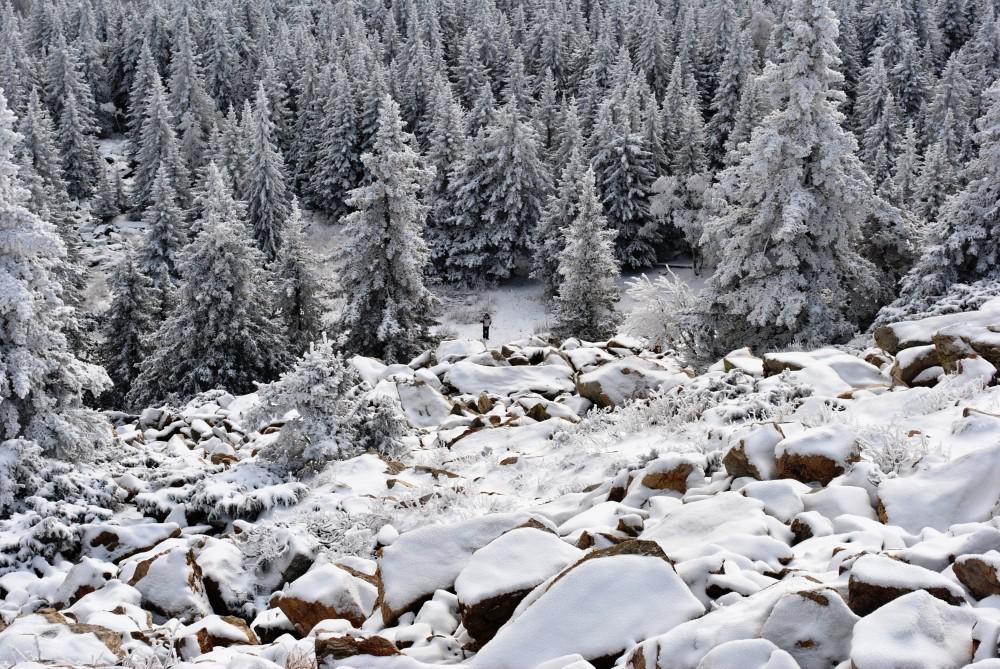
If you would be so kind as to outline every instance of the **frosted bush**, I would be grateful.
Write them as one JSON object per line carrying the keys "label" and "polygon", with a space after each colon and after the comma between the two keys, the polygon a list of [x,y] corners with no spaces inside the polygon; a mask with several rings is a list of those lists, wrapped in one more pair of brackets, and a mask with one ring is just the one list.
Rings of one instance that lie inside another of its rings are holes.
{"label": "frosted bush", "polygon": [[291,370],[282,375],[278,381],[262,386],[259,392],[259,403],[246,417],[248,425],[262,425],[268,422],[285,420],[278,439],[260,453],[260,460],[279,473],[305,475],[321,470],[327,461],[350,456],[355,451],[346,425],[358,408],[362,382],[356,371],[346,363],[342,355],[334,351],[332,342],[325,339],[313,345]]}
{"label": "frosted bush", "polygon": [[650,347],[659,350],[674,348],[692,353],[697,350],[697,342],[691,327],[698,304],[697,295],[668,268],[667,273],[650,280],[645,274],[626,282],[628,296],[636,303],[619,328],[622,333],[647,340]]}

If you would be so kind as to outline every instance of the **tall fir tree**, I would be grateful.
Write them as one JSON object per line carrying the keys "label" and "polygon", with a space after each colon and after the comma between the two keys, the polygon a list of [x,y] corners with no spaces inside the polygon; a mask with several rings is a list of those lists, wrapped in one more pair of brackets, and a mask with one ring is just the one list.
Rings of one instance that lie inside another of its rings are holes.
{"label": "tall fir tree", "polygon": [[457,193],[453,222],[455,238],[448,260],[449,274],[453,279],[467,282],[503,280],[511,276],[519,264],[530,256],[530,239],[535,223],[539,220],[549,185],[548,174],[539,154],[537,134],[532,126],[519,118],[515,107],[509,105],[497,113],[494,122],[480,132],[470,146],[465,159],[456,171]]}
{"label": "tall fir tree", "polygon": [[764,83],[776,106],[753,133],[738,164],[722,172],[718,180],[723,214],[707,222],[705,234],[720,261],[706,289],[706,318],[722,350],[748,345],[764,350],[793,343],[846,339],[875,307],[871,286],[877,285],[874,267],[856,250],[863,223],[876,204],[870,182],[857,158],[855,139],[841,127],[844,118],[838,107],[845,98],[839,87],[843,79],[838,70],[837,21],[826,0],[793,0],[785,19],[789,39],[782,44],[778,63],[765,69]]}
{"label": "tall fir tree", "polygon": [[942,205],[934,230],[934,243],[904,281],[902,293],[904,299],[927,298],[943,295],[954,283],[969,283],[985,278],[1000,278],[1000,249],[997,244],[1000,234],[1000,84],[995,84],[985,93],[991,105],[978,122],[979,129],[975,136],[979,154],[965,169],[966,186]]}
{"label": "tall fir tree", "polygon": [[106,343],[102,352],[101,360],[113,383],[113,390],[109,393],[112,406],[122,406],[143,361],[152,354],[151,339],[156,330],[160,315],[158,311],[162,300],[161,292],[135,261],[133,250],[129,248],[119,262],[109,280],[112,297],[110,307],[102,316],[104,334]]}
{"label": "tall fir tree", "polygon": [[594,132],[590,140],[593,150],[591,165],[594,169],[605,213],[612,229],[616,231],[616,253],[623,266],[630,269],[649,267],[655,262],[659,232],[649,212],[649,197],[654,179],[654,173],[651,154],[644,148],[641,136],[631,131],[625,123],[615,118],[611,101],[605,101],[601,107]]}
{"label": "tall fir tree", "polygon": [[596,189],[594,171],[591,167],[583,175],[581,180],[573,184],[577,204],[569,226],[565,231],[565,246],[559,254],[558,272],[561,278],[554,304],[554,332],[562,336],[574,336],[589,340],[601,340],[613,335],[617,321],[616,304],[620,298],[620,292],[616,284],[620,271],[614,251],[615,232],[609,229]]}
{"label": "tall fir tree", "polygon": [[0,330],[5,334],[0,340],[0,441],[23,439],[34,441],[48,454],[67,459],[84,458],[111,441],[111,427],[104,418],[84,406],[87,393],[98,395],[111,384],[103,368],[83,362],[71,350],[65,333],[74,327],[76,312],[62,301],[62,288],[53,273],[65,255],[65,248],[52,226],[27,208],[29,193],[20,178],[14,155],[21,138],[14,130],[16,120],[0,91],[0,270],[5,286],[0,302]]}
{"label": "tall fir tree", "polygon": [[318,259],[309,247],[303,231],[302,215],[297,202],[293,200],[289,217],[286,223],[282,245],[278,252],[274,265],[279,298],[278,303],[286,324],[286,335],[295,355],[300,355],[308,349],[311,342],[316,341],[321,337],[323,309],[321,299],[321,287],[313,268],[318,265]]}
{"label": "tall fir tree", "polygon": [[318,136],[319,146],[316,171],[312,175],[309,192],[309,201],[335,217],[344,215],[347,210],[346,200],[348,192],[360,184],[363,168],[360,157],[360,140],[355,101],[350,80],[345,70],[338,66],[332,73]]}
{"label": "tall fir tree", "polygon": [[275,259],[281,245],[283,228],[290,214],[290,199],[287,191],[284,159],[275,142],[275,127],[270,115],[268,99],[263,84],[259,84],[257,92],[249,138],[248,175],[246,194],[249,225],[256,243],[270,263]]}
{"label": "tall fir tree", "polygon": [[158,171],[164,168],[182,206],[187,206],[189,183],[189,171],[180,152],[175,130],[174,117],[170,111],[165,91],[158,75],[154,74],[149,91],[145,99],[145,115],[141,125],[135,171],[133,190],[134,205],[142,210],[153,202],[153,185]]}
{"label": "tall fir tree", "polygon": [[373,178],[371,184],[352,190],[349,202],[354,211],[345,218],[345,228],[349,237],[339,257],[344,263],[342,283],[347,300],[338,322],[339,338],[345,349],[364,355],[378,356],[387,362],[406,361],[428,346],[437,300],[424,284],[429,252],[421,234],[428,208],[419,199],[431,175],[414,149],[414,137],[404,131],[397,104],[387,95],[383,102],[380,125],[373,151],[362,158]]}
{"label": "tall fir tree", "polygon": [[[147,230],[145,241],[139,252],[141,270],[148,276],[157,278],[165,276],[177,279],[179,275],[178,265],[181,252],[188,240],[185,228],[183,213],[178,205],[176,193],[172,186],[169,171],[166,165],[161,164],[151,185],[150,203],[143,215],[143,222]],[[156,286],[166,291],[168,286]]]}
{"label": "tall fir tree", "polygon": [[542,282],[545,297],[550,300],[557,295],[562,276],[559,271],[560,252],[566,247],[566,233],[579,211],[580,183],[589,167],[580,152],[581,147],[575,147],[564,167],[561,171],[557,189],[548,196],[543,213],[534,236],[531,276]]}
{"label": "tall fir tree", "polygon": [[216,191],[209,195],[219,206],[207,210],[199,225],[200,232],[184,250],[179,261],[182,282],[174,297],[174,306],[151,340],[154,353],[143,361],[127,397],[129,406],[146,406],[161,402],[182,401],[207,389],[224,388],[236,394],[253,391],[255,382],[269,382],[286,368],[290,360],[289,346],[274,298],[271,274],[265,267],[265,258],[251,240],[245,220],[235,214],[241,210],[222,180],[216,180]]}

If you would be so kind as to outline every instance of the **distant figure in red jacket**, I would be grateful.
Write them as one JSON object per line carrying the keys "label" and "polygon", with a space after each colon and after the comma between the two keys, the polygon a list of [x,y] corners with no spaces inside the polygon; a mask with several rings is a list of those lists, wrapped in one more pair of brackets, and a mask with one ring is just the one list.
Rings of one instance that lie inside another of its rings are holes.
{"label": "distant figure in red jacket", "polygon": [[484,341],[489,339],[489,335],[491,324],[491,318],[488,312],[484,314],[480,322],[481,322],[483,330],[483,337]]}

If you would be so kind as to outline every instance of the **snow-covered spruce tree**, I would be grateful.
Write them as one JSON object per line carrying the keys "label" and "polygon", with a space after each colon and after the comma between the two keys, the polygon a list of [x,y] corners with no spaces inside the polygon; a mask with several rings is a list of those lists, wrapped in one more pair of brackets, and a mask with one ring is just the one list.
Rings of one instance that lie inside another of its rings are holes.
{"label": "snow-covered spruce tree", "polygon": [[735,125],[746,80],[754,74],[753,49],[749,30],[734,30],[717,78],[718,82],[711,104],[712,116],[708,124],[706,135],[708,139],[707,149],[710,160],[716,165],[721,165],[724,159],[726,142]]}
{"label": "snow-covered spruce tree", "polygon": [[140,363],[152,353],[151,338],[157,327],[162,296],[161,292],[135,262],[133,249],[127,249],[110,279],[112,301],[108,310],[102,317],[106,345],[100,358],[114,385],[109,398],[112,406],[121,406],[139,370]]}
{"label": "snow-covered spruce tree", "polygon": [[720,262],[706,289],[706,320],[715,333],[717,348],[724,351],[746,345],[765,350],[797,342],[836,341],[851,335],[862,320],[872,314],[880,296],[871,288],[878,284],[873,266],[856,251],[862,225],[876,204],[871,184],[857,158],[855,139],[842,128],[843,116],[837,108],[845,96],[837,89],[843,78],[838,71],[837,21],[826,0],[793,0],[784,21],[790,38],[782,44],[778,63],[767,66],[762,82],[776,104],[743,148],[740,162],[719,175],[722,215],[707,221],[704,239]]}
{"label": "snow-covered spruce tree", "polygon": [[246,195],[249,225],[257,244],[269,262],[274,260],[281,245],[282,233],[290,212],[290,199],[287,191],[284,160],[275,142],[275,128],[270,116],[268,99],[262,83],[258,86],[250,133]]}
{"label": "snow-covered spruce tree", "polygon": [[174,117],[179,121],[178,130],[180,150],[190,170],[203,166],[207,136],[215,114],[215,103],[207,92],[199,59],[195,51],[189,17],[185,14],[178,21],[175,38],[174,53],[170,63],[169,86],[169,104]]}
{"label": "snow-covered spruce tree", "polygon": [[260,427],[269,422],[280,419],[293,410],[298,415],[284,424],[275,443],[261,452],[260,459],[270,467],[283,475],[291,473],[301,476],[319,472],[330,460],[350,458],[358,453],[351,424],[359,405],[363,382],[353,367],[346,362],[342,354],[334,350],[333,342],[324,338],[311,344],[308,350],[289,371],[282,374],[279,380],[262,386],[259,391],[259,401],[246,419],[249,424]]}
{"label": "snow-covered spruce tree", "polygon": [[53,274],[65,253],[65,248],[52,226],[27,208],[28,190],[22,185],[13,154],[22,137],[14,131],[15,116],[7,107],[5,96],[0,91],[0,276],[4,277],[4,289],[0,295],[0,378],[0,441],[24,439],[36,442],[47,454],[66,459],[83,459],[111,440],[110,426],[101,416],[83,406],[85,393],[98,395],[111,384],[103,368],[82,362],[71,352],[65,333],[75,318],[75,310],[65,305],[61,297],[62,289]]}
{"label": "snow-covered spruce tree", "polygon": [[132,74],[132,81],[128,96],[128,105],[126,110],[128,117],[128,136],[127,155],[129,160],[133,165],[137,163],[141,142],[141,130],[146,114],[146,103],[155,78],[159,76],[156,63],[151,53],[146,39],[144,37],[140,50],[139,55]]}
{"label": "snow-covered spruce tree", "polygon": [[429,209],[425,238],[430,248],[432,262],[438,274],[443,274],[447,265],[447,258],[452,246],[451,225],[455,192],[452,173],[465,155],[468,144],[464,129],[464,113],[458,101],[454,99],[448,84],[444,83],[438,90],[438,96],[435,102],[431,128],[428,138],[428,145],[425,157],[428,163],[435,171],[427,193],[427,202]]}
{"label": "snow-covered spruce tree", "polygon": [[907,126],[902,139],[900,149],[895,161],[891,183],[887,188],[895,205],[913,211],[917,180],[922,168],[922,160],[919,150],[919,144],[916,131],[912,123]]}
{"label": "snow-covered spruce tree", "polygon": [[97,129],[94,125],[90,125],[85,115],[80,113],[78,102],[71,90],[67,91],[59,121],[60,150],[63,162],[63,172],[67,182],[69,196],[76,198],[86,198],[92,196],[96,181],[96,170],[101,167],[96,142],[92,133]]}
{"label": "snow-covered spruce tree", "polygon": [[278,251],[274,265],[279,297],[278,302],[287,326],[287,337],[294,353],[301,354],[307,349],[309,343],[318,339],[322,330],[321,322],[323,311],[320,294],[321,288],[312,268],[318,261],[304,239],[301,213],[297,201],[293,200],[291,211],[284,232],[282,245]]}
{"label": "snow-covered spruce tree", "polygon": [[949,159],[946,139],[941,139],[928,146],[923,157],[923,163],[914,187],[914,211],[926,221],[931,222],[937,220],[940,209],[957,188],[959,178],[954,163]]}
{"label": "snow-covered spruce tree", "polygon": [[354,211],[345,218],[345,232],[349,238],[339,254],[345,268],[341,281],[346,302],[338,322],[340,343],[349,351],[381,358],[388,362],[407,360],[428,346],[437,299],[424,285],[429,252],[421,234],[428,209],[418,197],[432,176],[412,147],[414,137],[404,131],[397,104],[387,95],[384,99],[374,150],[361,158],[372,176],[372,183],[352,190],[348,201]]}
{"label": "snow-covered spruce tree", "polygon": [[659,240],[659,231],[649,212],[648,199],[654,178],[651,154],[643,147],[641,136],[630,131],[626,124],[616,119],[612,107],[612,101],[608,100],[601,105],[594,133],[591,138],[592,154],[591,165],[594,169],[601,198],[609,224],[616,233],[616,253],[623,266],[632,269],[652,266],[656,258],[656,245]]}
{"label": "snow-covered spruce tree", "polygon": [[216,191],[208,194],[219,206],[207,210],[199,225],[200,232],[181,254],[179,265],[182,283],[175,296],[175,305],[152,339],[154,353],[142,363],[127,399],[129,406],[146,406],[159,402],[184,400],[207,389],[224,388],[236,394],[253,391],[255,381],[265,382],[274,378],[286,367],[289,357],[283,325],[274,301],[270,273],[266,270],[264,257],[251,240],[244,220],[232,214],[240,211],[224,182],[220,179],[215,181]]}
{"label": "snow-covered spruce tree", "polygon": [[997,242],[1000,237],[1000,84],[994,84],[985,94],[991,105],[978,122],[978,131],[974,136],[979,154],[966,166],[965,177],[967,185],[944,204],[934,227],[933,244],[902,282],[901,296],[889,309],[898,308],[904,303],[915,304],[915,312],[929,307],[934,298],[943,295],[955,284],[1000,278],[1000,247]]}
{"label": "snow-covered spruce tree", "polygon": [[534,235],[534,243],[531,276],[543,283],[545,299],[553,299],[557,294],[563,276],[559,273],[560,253],[566,246],[566,231],[576,216],[579,209],[580,184],[588,168],[587,164],[580,154],[580,148],[575,147],[561,172],[558,188],[547,197],[545,208]]}
{"label": "snow-covered spruce tree", "polygon": [[345,70],[338,67],[331,73],[327,73],[325,85],[320,92],[326,100],[316,138],[319,144],[316,168],[310,179],[308,194],[310,202],[335,217],[343,215],[348,209],[346,202],[349,191],[360,184],[363,169],[360,158],[360,140],[354,96],[349,78]]}
{"label": "snow-covered spruce tree", "polygon": [[561,279],[554,303],[554,333],[564,337],[574,336],[589,340],[600,340],[612,336],[618,319],[615,306],[620,297],[616,281],[620,273],[619,265],[614,252],[615,233],[609,229],[596,191],[594,170],[590,167],[576,184],[578,205],[572,221],[565,233],[565,248],[560,252],[558,269]]}
{"label": "snow-covered spruce tree", "polygon": [[482,131],[470,145],[465,159],[456,171],[457,196],[454,207],[454,242],[448,259],[449,277],[469,283],[480,281],[491,282],[508,278],[520,262],[528,258],[532,244],[533,228],[541,216],[545,196],[549,188],[548,174],[539,156],[537,134],[531,125],[518,117],[517,110],[510,105],[496,113],[494,122]]}
{"label": "snow-covered spruce tree", "polygon": [[158,170],[164,168],[183,207],[187,204],[189,180],[188,169],[180,153],[177,139],[174,129],[174,119],[169,108],[164,88],[158,75],[154,74],[149,91],[144,101],[145,113],[140,129],[139,146],[137,153],[133,191],[133,199],[136,207],[144,209],[153,202],[153,186]]}
{"label": "snow-covered spruce tree", "polygon": [[177,203],[177,196],[172,186],[167,167],[162,164],[157,171],[151,187],[151,201],[142,218],[147,230],[145,241],[139,252],[141,269],[150,277],[169,276],[175,278],[179,277],[178,264],[180,253],[188,241],[183,214]]}

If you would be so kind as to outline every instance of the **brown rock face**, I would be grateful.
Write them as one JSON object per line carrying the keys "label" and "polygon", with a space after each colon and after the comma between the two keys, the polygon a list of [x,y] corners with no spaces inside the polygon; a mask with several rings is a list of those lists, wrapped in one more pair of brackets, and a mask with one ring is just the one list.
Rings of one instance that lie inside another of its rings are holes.
{"label": "brown rock face", "polygon": [[989,596],[1000,594],[1000,579],[998,575],[996,566],[978,556],[961,556],[953,563],[953,569],[957,578],[976,599],[982,599]]}
{"label": "brown rock face", "polygon": [[642,485],[652,489],[661,490],[672,490],[681,493],[687,492],[687,478],[694,470],[694,466],[689,463],[681,463],[668,471],[647,473],[641,481]]}
{"label": "brown rock face", "polygon": [[335,608],[316,602],[308,602],[297,598],[278,595],[272,601],[272,605],[277,606],[295,626],[301,635],[306,635],[319,621],[338,618],[348,620],[355,627],[360,627],[364,621],[364,617],[355,612],[349,611],[339,612]]}
{"label": "brown rock face", "polygon": [[755,466],[750,462],[747,456],[744,443],[740,442],[728,450],[723,457],[723,464],[727,472],[732,476],[736,478],[747,477],[751,477],[758,480],[762,480],[762,476]]}
{"label": "brown rock face", "polygon": [[828,485],[832,479],[844,473],[844,468],[838,463],[833,460],[821,455],[802,455],[785,453],[778,458],[777,465],[779,477],[794,479],[804,483],[818,482],[824,486]]}
{"label": "brown rock face", "polygon": [[196,637],[201,653],[206,653],[220,647],[226,647],[232,645],[258,645],[259,641],[255,633],[247,625],[245,621],[240,618],[232,616],[222,616],[222,620],[237,628],[245,635],[245,639],[238,640],[224,637],[217,637],[210,633],[208,629],[202,628],[196,633]]}
{"label": "brown rock face", "polygon": [[[911,589],[883,586],[860,581],[852,577],[849,582],[849,589],[848,604],[852,611],[858,615],[863,617],[897,598],[917,590]],[[950,604],[957,605],[963,602],[946,589],[934,587],[925,589],[929,594]]]}
{"label": "brown rock face", "polygon": [[361,655],[366,655],[380,657],[396,655],[400,654],[399,650],[391,641],[380,636],[358,637],[344,636],[321,637],[316,639],[315,644],[316,664],[321,667],[327,659],[340,660]]}
{"label": "brown rock face", "polygon": [[922,372],[934,366],[938,366],[940,362],[937,350],[932,346],[925,346],[918,349],[907,349],[909,359],[903,365],[898,358],[892,366],[890,373],[893,379],[908,386],[913,384],[914,379]]}
{"label": "brown rock face", "polygon": [[460,612],[463,624],[470,635],[475,641],[471,649],[477,650],[494,637],[499,629],[510,619],[514,611],[523,598],[532,590],[525,589],[502,594],[482,601],[472,605],[463,605]]}

